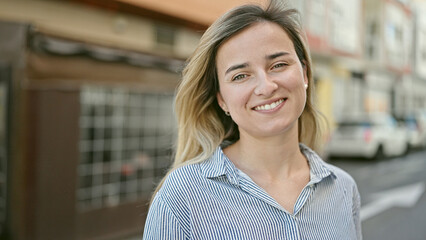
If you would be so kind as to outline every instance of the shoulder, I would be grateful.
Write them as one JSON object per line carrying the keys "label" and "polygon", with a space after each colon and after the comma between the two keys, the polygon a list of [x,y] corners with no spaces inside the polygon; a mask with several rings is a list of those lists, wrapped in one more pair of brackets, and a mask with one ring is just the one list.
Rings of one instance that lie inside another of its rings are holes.
{"label": "shoulder", "polygon": [[163,183],[160,188],[156,193],[152,202],[151,208],[156,208],[155,212],[156,211],[161,211],[162,208],[167,209],[171,213],[178,219],[186,219],[189,214],[189,208],[188,203],[191,198],[200,189],[197,189],[197,182],[199,182],[201,177],[198,169],[197,165],[193,164],[188,164],[169,171],[164,179]]}
{"label": "shoulder", "polygon": [[302,144],[300,144],[301,149],[305,155],[308,159],[311,165],[311,171],[313,171],[315,175],[322,177],[329,176],[331,175],[335,180],[339,184],[345,187],[351,187],[356,188],[356,183],[352,176],[344,170],[330,163],[326,162],[314,151],[308,147]]}
{"label": "shoulder", "polygon": [[325,166],[330,169],[331,172],[335,175],[336,179],[340,179],[339,180],[351,185],[356,185],[356,183],[352,176],[349,173],[342,169],[332,164],[324,162]]}
{"label": "shoulder", "polygon": [[171,170],[167,174],[163,184],[159,191],[161,193],[168,193],[175,194],[183,191],[188,191],[190,186],[194,184],[199,181],[201,177],[199,167],[197,164],[187,164]]}
{"label": "shoulder", "polygon": [[198,176],[200,171],[199,168],[198,164],[190,163],[192,164],[186,164],[171,170],[166,178],[167,179],[173,180],[176,181],[176,180],[181,181],[187,181],[189,180],[196,175]]}
{"label": "shoulder", "polygon": [[358,187],[356,182],[352,176],[344,170],[334,165],[328,163],[324,163],[330,170],[334,177],[334,181],[337,187],[354,198],[359,200],[360,197]]}
{"label": "shoulder", "polygon": [[190,208],[187,203],[191,193],[188,192],[188,186],[191,182],[190,178],[196,170],[195,170],[194,166],[187,165],[172,170],[167,174],[161,187],[155,195],[149,208],[145,226],[144,239],[146,234],[146,239],[164,239],[165,234],[169,234],[175,238],[183,239],[187,239],[190,232],[189,217],[190,219]]}

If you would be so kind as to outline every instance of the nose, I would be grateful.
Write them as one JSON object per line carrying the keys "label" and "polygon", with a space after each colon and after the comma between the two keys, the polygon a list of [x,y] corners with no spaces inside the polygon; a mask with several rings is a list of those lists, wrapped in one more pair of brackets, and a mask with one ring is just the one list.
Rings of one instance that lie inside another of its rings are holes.
{"label": "nose", "polygon": [[265,72],[261,72],[260,74],[259,72],[257,79],[257,83],[256,87],[254,91],[255,94],[261,96],[269,96],[273,95],[273,94],[278,87],[278,85],[273,78],[266,73]]}

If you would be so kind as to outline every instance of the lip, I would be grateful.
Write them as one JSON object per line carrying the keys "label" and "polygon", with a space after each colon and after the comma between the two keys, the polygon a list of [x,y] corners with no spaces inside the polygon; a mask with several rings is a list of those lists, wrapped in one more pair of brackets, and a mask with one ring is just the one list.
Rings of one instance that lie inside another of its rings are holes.
{"label": "lip", "polygon": [[[277,98],[272,100],[266,101],[251,108],[253,110],[257,112],[273,112],[278,110],[285,104],[288,99],[287,97],[282,97],[284,98]],[[280,101],[278,100],[283,100],[282,102],[278,104],[275,108],[271,109],[260,109],[256,110],[257,107],[265,105],[269,105],[275,102]]]}

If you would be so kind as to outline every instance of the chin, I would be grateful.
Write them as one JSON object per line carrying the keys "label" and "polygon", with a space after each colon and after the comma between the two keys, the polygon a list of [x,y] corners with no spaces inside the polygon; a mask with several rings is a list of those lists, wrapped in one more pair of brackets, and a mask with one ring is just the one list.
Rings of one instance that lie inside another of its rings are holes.
{"label": "chin", "polygon": [[282,125],[269,128],[259,129],[257,131],[250,133],[250,135],[259,137],[260,138],[271,137],[275,137],[277,136],[291,134],[295,129],[297,135],[297,124],[293,123],[291,124],[282,124]]}

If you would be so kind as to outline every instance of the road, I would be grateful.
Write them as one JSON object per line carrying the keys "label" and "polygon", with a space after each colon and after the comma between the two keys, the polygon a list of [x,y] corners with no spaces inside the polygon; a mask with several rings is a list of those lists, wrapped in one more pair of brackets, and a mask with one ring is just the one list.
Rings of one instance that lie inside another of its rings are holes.
{"label": "road", "polygon": [[377,161],[372,161],[360,159],[331,159],[329,162],[345,170],[352,175],[357,183],[361,195],[363,240],[426,240],[426,194],[425,190],[426,180],[426,150],[419,151],[411,152],[405,156]]}

